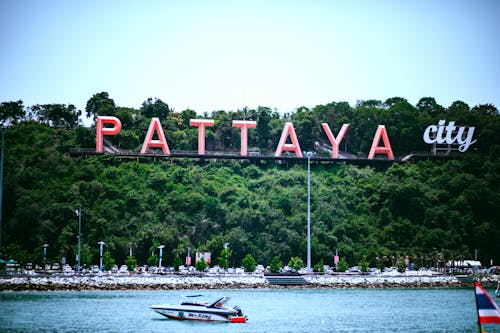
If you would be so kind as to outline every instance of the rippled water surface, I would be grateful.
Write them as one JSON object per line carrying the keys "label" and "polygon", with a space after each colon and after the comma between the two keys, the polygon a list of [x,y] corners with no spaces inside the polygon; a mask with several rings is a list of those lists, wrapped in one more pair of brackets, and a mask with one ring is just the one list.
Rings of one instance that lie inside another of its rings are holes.
{"label": "rippled water surface", "polygon": [[[191,291],[98,291],[16,292],[0,292],[0,332],[177,332],[181,333],[206,332],[357,332],[477,332],[475,302],[473,289],[464,289],[266,289]],[[178,303],[180,294],[199,294],[211,296],[231,296],[230,305],[239,305],[249,320],[244,324],[210,323],[176,321],[162,317],[149,309],[149,304]],[[484,325],[487,332],[500,332],[500,325]],[[488,290],[492,296],[493,290]]]}

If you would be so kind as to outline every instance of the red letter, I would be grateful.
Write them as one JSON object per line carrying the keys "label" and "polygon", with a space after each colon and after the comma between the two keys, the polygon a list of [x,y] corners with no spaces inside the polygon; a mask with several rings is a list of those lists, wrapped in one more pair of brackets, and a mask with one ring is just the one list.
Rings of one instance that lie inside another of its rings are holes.
{"label": "red letter", "polygon": [[[96,133],[96,152],[100,153],[103,152],[103,135],[115,135],[119,133],[122,127],[121,122],[118,118],[111,116],[97,116]],[[104,127],[104,124],[112,124],[114,127]]]}
{"label": "red letter", "polygon": [[[379,125],[375,134],[373,142],[369,154],[368,159],[373,159],[376,153],[377,154],[386,154],[389,160],[394,160],[394,156],[392,151],[387,133],[384,125]],[[384,146],[378,146],[381,136],[384,144]]]}
{"label": "red letter", "polygon": [[233,120],[232,122],[232,126],[241,128],[241,156],[246,156],[248,155],[247,151],[248,141],[248,128],[255,128],[257,124],[256,125],[256,121],[249,121]]}
{"label": "red letter", "polygon": [[[141,154],[145,154],[148,151],[149,147],[160,147],[165,155],[170,155],[170,151],[162,128],[160,122],[159,118],[153,117],[151,120],[141,151]],[[153,137],[155,130],[158,132],[158,140],[153,140]]]}
{"label": "red letter", "polygon": [[338,158],[338,154],[340,142],[341,142],[349,126],[349,124],[343,124],[336,139],[333,135],[327,123],[322,123],[322,126],[329,140],[332,145],[332,158]]}
{"label": "red letter", "polygon": [[214,120],[208,119],[190,119],[190,125],[193,126],[198,126],[199,130],[198,131],[198,155],[204,155],[205,153],[205,126],[213,126],[214,124]]}
{"label": "red letter", "polygon": [[[298,141],[292,122],[286,122],[285,126],[282,133],[277,149],[274,156],[277,157],[281,156],[283,150],[288,151],[294,151],[297,157],[302,157],[302,153]],[[289,134],[292,144],[285,144],[288,136]]]}

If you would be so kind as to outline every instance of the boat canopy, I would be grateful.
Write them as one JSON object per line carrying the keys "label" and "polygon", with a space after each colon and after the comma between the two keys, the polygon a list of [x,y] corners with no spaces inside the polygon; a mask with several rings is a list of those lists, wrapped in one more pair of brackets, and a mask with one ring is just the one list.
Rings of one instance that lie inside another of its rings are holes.
{"label": "boat canopy", "polygon": [[449,261],[447,264],[448,267],[467,268],[477,268],[482,267],[481,262],[476,260],[460,260],[458,261],[452,261],[454,262]]}

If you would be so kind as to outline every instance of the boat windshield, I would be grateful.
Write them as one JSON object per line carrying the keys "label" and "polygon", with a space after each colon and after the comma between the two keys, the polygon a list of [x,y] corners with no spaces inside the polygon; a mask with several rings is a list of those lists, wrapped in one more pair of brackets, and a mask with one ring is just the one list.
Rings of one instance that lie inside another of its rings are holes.
{"label": "boat windshield", "polygon": [[210,300],[206,297],[203,295],[192,295],[184,296],[186,295],[181,295],[180,299],[181,298],[179,303],[182,305],[203,306],[213,308],[222,308],[226,304],[229,299],[229,297],[223,297],[217,298],[214,302],[214,299]]}

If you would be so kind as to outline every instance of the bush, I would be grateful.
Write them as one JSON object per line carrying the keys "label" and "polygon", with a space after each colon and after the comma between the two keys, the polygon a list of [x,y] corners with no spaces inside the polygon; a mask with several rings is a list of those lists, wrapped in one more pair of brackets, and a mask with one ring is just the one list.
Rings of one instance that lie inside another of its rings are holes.
{"label": "bush", "polygon": [[405,272],[406,268],[406,263],[404,259],[405,258],[398,258],[395,265],[396,265],[398,272],[402,273]]}
{"label": "bush", "polygon": [[147,260],[148,267],[149,266],[154,266],[158,265],[159,260],[157,256],[155,255],[150,256]]}
{"label": "bush", "polygon": [[324,263],[323,259],[319,259],[321,260],[315,265],[314,264],[313,271],[316,272],[324,273]]}
{"label": "bush", "polygon": [[361,272],[366,272],[368,271],[369,263],[367,260],[366,256],[359,262],[358,266],[359,265]]}
{"label": "bush", "polygon": [[202,258],[196,262],[195,266],[198,271],[203,272],[204,272],[207,267],[207,265],[204,258]]}
{"label": "bush", "polygon": [[224,268],[226,270],[228,269],[229,265],[230,264],[229,259],[232,255],[232,250],[228,247],[226,247],[222,249],[220,255],[217,259],[220,267]]}
{"label": "bush", "polygon": [[178,253],[177,253],[175,257],[174,256],[173,266],[175,271],[178,271],[180,266],[182,265],[182,261]]}
{"label": "bush", "polygon": [[344,272],[349,269],[349,265],[348,264],[344,258],[341,258],[339,262],[338,261],[337,270],[339,272]]}
{"label": "bush", "polygon": [[289,262],[288,265],[289,267],[298,272],[304,265],[302,259],[301,259],[298,257],[292,257]]}
{"label": "bush", "polygon": [[246,272],[251,272],[255,271],[257,262],[251,254],[248,254],[243,258],[242,263],[243,266]]}
{"label": "bush", "polygon": [[105,270],[111,270],[111,269],[115,264],[115,259],[111,257],[111,253],[108,251],[107,251],[103,254],[102,258],[103,264],[105,268]]}
{"label": "bush", "polygon": [[283,265],[281,260],[279,256],[275,256],[272,260],[270,266],[270,272],[273,273],[279,273]]}
{"label": "bush", "polygon": [[129,271],[134,271],[136,266],[137,266],[137,261],[135,257],[131,256],[127,256],[125,263],[126,264]]}

